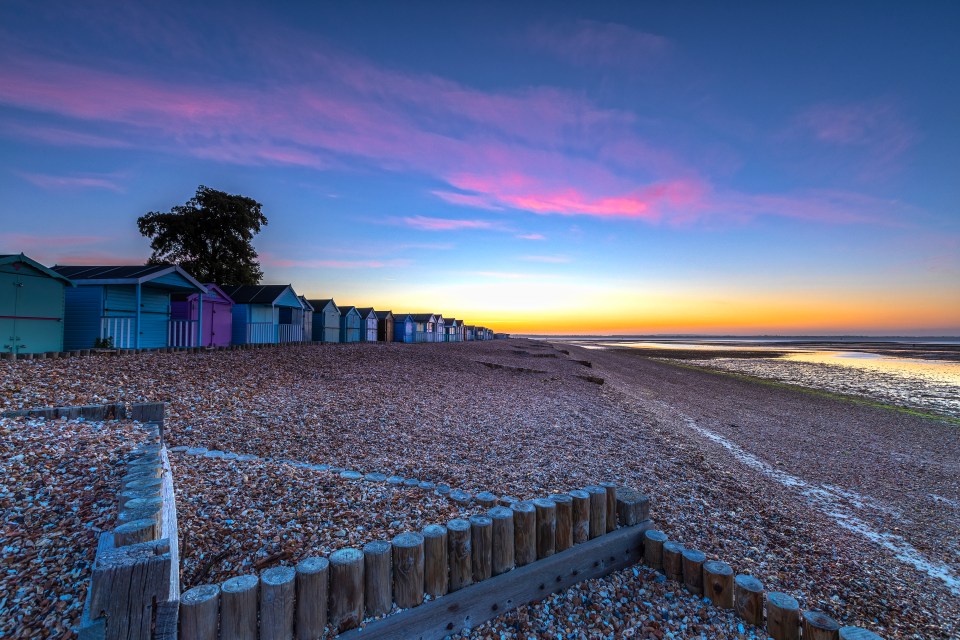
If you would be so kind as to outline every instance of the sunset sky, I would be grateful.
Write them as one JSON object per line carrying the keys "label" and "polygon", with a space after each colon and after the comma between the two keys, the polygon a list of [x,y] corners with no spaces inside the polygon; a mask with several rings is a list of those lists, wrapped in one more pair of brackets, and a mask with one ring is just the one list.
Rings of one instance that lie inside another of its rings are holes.
{"label": "sunset sky", "polygon": [[0,253],[22,252],[47,264],[141,264],[150,251],[135,227],[137,216],[186,202],[200,184],[257,199],[271,222],[255,241],[269,283],[292,283],[299,293],[385,309],[436,312],[516,333],[960,334],[960,3],[685,3],[274,3],[118,3],[3,0],[0,11]]}

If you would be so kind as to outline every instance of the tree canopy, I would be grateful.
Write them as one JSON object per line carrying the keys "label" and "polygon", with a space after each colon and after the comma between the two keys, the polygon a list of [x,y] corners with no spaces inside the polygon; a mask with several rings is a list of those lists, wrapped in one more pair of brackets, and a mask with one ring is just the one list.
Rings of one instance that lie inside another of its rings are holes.
{"label": "tree canopy", "polygon": [[175,206],[168,212],[151,211],[138,218],[137,223],[140,233],[151,239],[152,254],[147,264],[168,263],[178,264],[200,281],[228,285],[258,284],[263,275],[251,240],[269,222],[262,212],[262,204],[245,196],[229,194],[200,185],[195,196],[184,205]]}

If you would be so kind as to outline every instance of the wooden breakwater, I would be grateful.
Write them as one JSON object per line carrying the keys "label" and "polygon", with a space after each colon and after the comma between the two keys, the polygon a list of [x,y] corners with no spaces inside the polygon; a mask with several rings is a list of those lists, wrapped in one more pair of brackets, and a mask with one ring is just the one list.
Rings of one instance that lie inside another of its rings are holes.
{"label": "wooden breakwater", "polygon": [[[321,638],[328,627],[344,638],[440,638],[477,625],[584,580],[599,577],[640,561],[643,551],[643,532],[650,528],[648,497],[610,483],[528,502],[497,498],[484,492],[465,498],[488,508],[484,514],[427,526],[422,531],[401,533],[390,541],[374,541],[359,549],[342,549],[325,558],[307,558],[294,567],[277,567],[230,579],[219,585],[202,585],[185,592],[181,599],[181,638],[211,640],[219,637],[256,638]],[[451,492],[451,499],[463,499]]]}
{"label": "wooden breakwater", "polygon": [[133,450],[126,461],[118,499],[118,516],[115,528],[100,535],[79,633],[81,640],[140,640],[176,638],[179,606],[179,582],[178,533],[172,473],[162,434],[164,405],[160,403],[142,403],[132,406],[128,417],[148,424],[148,439]]}

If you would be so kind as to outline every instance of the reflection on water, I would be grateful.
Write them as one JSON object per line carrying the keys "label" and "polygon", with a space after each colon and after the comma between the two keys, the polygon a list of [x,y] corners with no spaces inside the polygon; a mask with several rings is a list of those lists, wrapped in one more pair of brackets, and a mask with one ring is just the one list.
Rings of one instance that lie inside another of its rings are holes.
{"label": "reflection on water", "polygon": [[894,357],[864,352],[832,351],[800,351],[777,358],[767,359],[723,358],[688,362],[835,392],[864,396],[893,404],[923,409],[960,417],[960,362],[951,362]]}

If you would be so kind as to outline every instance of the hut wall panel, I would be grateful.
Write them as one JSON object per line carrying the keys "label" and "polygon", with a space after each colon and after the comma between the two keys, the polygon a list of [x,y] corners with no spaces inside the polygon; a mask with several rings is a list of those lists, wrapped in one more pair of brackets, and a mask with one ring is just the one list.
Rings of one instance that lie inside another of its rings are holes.
{"label": "hut wall panel", "polygon": [[[22,266],[18,272],[12,265],[4,265],[0,270],[0,315],[20,316],[15,322],[12,318],[0,320],[0,351],[6,351],[3,345],[8,344],[8,336],[16,335],[18,339],[18,353],[36,353],[63,350],[64,282],[28,266]],[[46,318],[41,320],[23,318]]]}
{"label": "hut wall panel", "polygon": [[93,345],[95,340],[99,337],[100,325],[100,319],[103,307],[103,288],[98,286],[79,286],[65,289],[64,336],[64,350],[90,349]]}
{"label": "hut wall panel", "polygon": [[166,347],[168,342],[168,322],[170,318],[170,295],[168,291],[151,287],[141,286],[140,348],[147,348]]}

